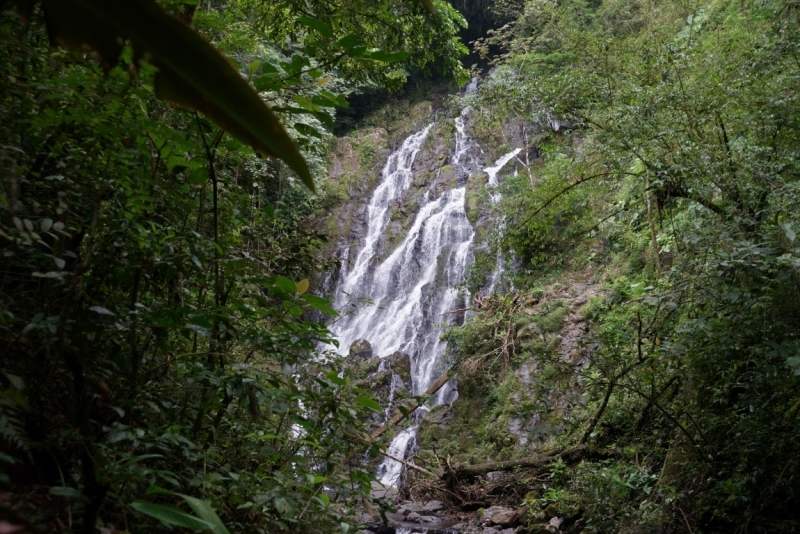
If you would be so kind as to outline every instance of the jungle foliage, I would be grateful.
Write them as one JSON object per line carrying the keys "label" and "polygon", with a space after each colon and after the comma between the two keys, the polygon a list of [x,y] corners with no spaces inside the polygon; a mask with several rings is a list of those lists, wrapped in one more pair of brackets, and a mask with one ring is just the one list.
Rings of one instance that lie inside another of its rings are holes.
{"label": "jungle foliage", "polygon": [[[151,532],[176,528],[217,532],[347,532],[354,524],[351,506],[369,492],[372,477],[352,458],[372,446],[364,422],[379,407],[368,392],[353,387],[337,354],[318,349],[331,340],[327,329],[311,317],[336,316],[329,302],[308,292],[309,280],[330,268],[317,254],[325,239],[302,225],[326,197],[325,157],[336,108],[347,106],[347,94],[364,84],[397,87],[408,69],[436,68],[460,80],[464,75],[457,58],[464,50],[455,35],[464,20],[443,1],[350,2],[342,12],[327,2],[264,2],[244,0],[202,2],[125,2],[127,19],[114,10],[115,3],[76,0],[69,2],[3,2],[0,23],[0,377],[0,526],[23,532]],[[143,31],[137,8],[155,9],[194,44],[185,48],[174,34]],[[203,53],[219,58],[205,65],[210,75],[229,69],[255,104],[203,79]],[[285,145],[262,146],[241,126],[274,127],[269,141]],[[181,77],[182,59],[194,62],[191,69],[206,85]],[[260,123],[267,111],[282,122]],[[311,175],[321,195],[310,194]],[[288,162],[258,157],[275,153]],[[229,122],[232,108],[240,122]]]}
{"label": "jungle foliage", "polygon": [[[587,444],[604,451],[609,459],[562,466],[527,499],[535,514],[549,507],[566,517],[580,518],[586,530],[600,532],[653,532],[660,528],[691,532],[797,532],[800,477],[797,443],[800,438],[800,251],[796,234],[800,221],[798,138],[800,134],[800,40],[797,4],[789,1],[635,1],[529,0],[516,21],[478,43],[479,49],[502,48],[497,70],[481,84],[475,102],[476,128],[491,131],[501,124],[523,125],[537,152],[504,181],[502,215],[508,221],[498,246],[519,261],[515,285],[520,295],[495,296],[463,327],[447,334],[455,357],[477,377],[472,384],[490,405],[483,442],[479,423],[476,437],[495,459],[519,454],[510,444],[489,442],[504,430],[490,422],[502,412],[539,414],[540,447],[555,449]],[[539,324],[532,338],[528,325],[546,320],[555,281],[564,289],[574,280],[600,282],[601,292],[580,310],[589,321],[579,359],[566,362],[557,339]],[[515,383],[506,370],[526,364],[540,373],[526,383]],[[527,406],[495,399],[518,398],[521,393],[531,395]]]}

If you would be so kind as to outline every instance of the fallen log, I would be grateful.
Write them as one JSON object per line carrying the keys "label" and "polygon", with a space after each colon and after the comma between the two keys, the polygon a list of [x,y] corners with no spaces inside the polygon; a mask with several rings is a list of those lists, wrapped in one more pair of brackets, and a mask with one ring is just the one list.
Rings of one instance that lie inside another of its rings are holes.
{"label": "fallen log", "polygon": [[430,476],[434,476],[434,474],[426,469],[386,452],[380,452],[385,456],[406,466],[407,468],[419,471]]}
{"label": "fallen log", "polygon": [[[401,412],[394,416],[385,424],[370,434],[370,438],[374,439],[378,437],[394,426],[405,418],[407,415]],[[449,374],[445,373],[424,392],[422,396],[427,397],[435,393],[445,385],[450,378]],[[409,415],[423,404],[421,403],[417,403],[407,408],[406,412]]]}
{"label": "fallen log", "polygon": [[573,464],[585,460],[606,459],[617,455],[613,453],[584,446],[580,446],[562,451],[553,451],[529,457],[511,460],[478,464],[460,464],[453,466],[453,471],[457,477],[473,477],[496,471],[507,471],[519,468],[536,468],[546,466],[560,459],[569,464]]}

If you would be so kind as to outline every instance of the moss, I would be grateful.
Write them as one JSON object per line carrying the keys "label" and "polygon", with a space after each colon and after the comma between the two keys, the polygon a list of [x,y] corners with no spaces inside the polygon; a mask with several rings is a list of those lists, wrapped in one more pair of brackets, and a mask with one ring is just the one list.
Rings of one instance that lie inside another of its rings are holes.
{"label": "moss", "polygon": [[545,315],[540,317],[537,322],[542,331],[546,333],[555,333],[561,330],[567,310],[560,302],[559,304],[555,306]]}

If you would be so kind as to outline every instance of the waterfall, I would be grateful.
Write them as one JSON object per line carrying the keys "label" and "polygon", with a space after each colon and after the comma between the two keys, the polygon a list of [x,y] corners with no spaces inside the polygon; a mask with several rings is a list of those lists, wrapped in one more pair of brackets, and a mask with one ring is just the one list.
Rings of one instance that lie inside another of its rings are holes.
{"label": "waterfall", "polygon": [[[413,164],[433,124],[408,137],[397,150],[390,155],[367,207],[367,231],[351,268],[343,265],[336,289],[336,304],[341,309],[352,298],[369,298],[374,305],[361,306],[332,326],[342,353],[346,353],[354,340],[365,339],[372,345],[374,355],[385,357],[398,351],[409,355],[411,367],[411,394],[420,395],[445,371],[439,365],[445,350],[437,323],[456,320],[456,316],[442,314],[450,310],[463,307],[455,287],[463,278],[472,259],[475,233],[465,213],[466,176],[481,167],[475,155],[480,149],[465,133],[466,110],[456,121],[456,148],[451,161],[459,176],[451,190],[441,191],[434,182],[419,199],[419,210],[402,241],[380,264],[376,261],[383,245],[381,238],[389,222],[392,203],[403,200],[413,181]],[[418,409],[410,427],[397,433],[388,450],[389,454],[402,458],[415,446],[416,424],[427,409]],[[397,485],[403,465],[387,458],[375,473],[384,485]],[[452,403],[458,395],[454,387],[447,383],[430,404]],[[494,184],[501,165],[493,171]],[[520,151],[507,156],[506,162]]]}
{"label": "waterfall", "polygon": [[[518,148],[501,157],[491,166],[484,170],[488,176],[487,186],[490,187],[489,193],[490,199],[493,204],[497,204],[501,199],[501,194],[497,191],[498,181],[498,174],[503,167],[513,158],[517,156],[522,148]],[[499,250],[497,254],[495,268],[489,278],[486,288],[486,293],[491,293],[502,278],[506,269],[506,262]],[[505,220],[498,220],[498,233],[502,235],[505,225]]]}

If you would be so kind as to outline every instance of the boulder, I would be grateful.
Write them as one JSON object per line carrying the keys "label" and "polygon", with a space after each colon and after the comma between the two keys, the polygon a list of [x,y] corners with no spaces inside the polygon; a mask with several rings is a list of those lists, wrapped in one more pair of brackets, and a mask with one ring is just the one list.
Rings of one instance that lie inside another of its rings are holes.
{"label": "boulder", "polygon": [[519,522],[519,515],[516,511],[510,510],[496,512],[490,516],[490,522],[494,524],[505,528],[510,527],[516,526]]}
{"label": "boulder", "polygon": [[393,500],[397,498],[399,492],[397,488],[392,486],[385,486],[379,482],[373,480],[370,495],[370,497],[374,499],[386,499]]}
{"label": "boulder", "polygon": [[514,512],[510,508],[499,506],[493,506],[488,508],[487,508],[481,512],[480,509],[478,516],[482,523],[486,525],[486,524],[493,523],[493,518],[495,514],[507,512]]}
{"label": "boulder", "polygon": [[360,339],[353,342],[350,347],[349,352],[350,358],[359,358],[357,359],[367,360],[373,357],[373,350],[371,345],[368,341],[363,339]]}

